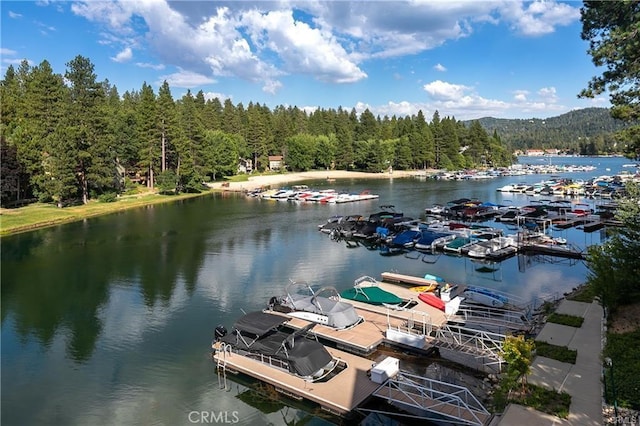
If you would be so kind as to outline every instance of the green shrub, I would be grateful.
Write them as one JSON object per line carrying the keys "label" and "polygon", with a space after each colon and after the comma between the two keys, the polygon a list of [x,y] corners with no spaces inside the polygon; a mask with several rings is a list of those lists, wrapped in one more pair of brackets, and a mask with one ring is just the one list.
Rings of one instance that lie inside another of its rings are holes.
{"label": "green shrub", "polygon": [[98,197],[98,201],[104,203],[108,203],[117,201],[117,194],[112,192],[102,194]]}
{"label": "green shrub", "polygon": [[584,320],[584,318],[576,316],[564,314],[552,313],[547,319],[548,323],[549,322],[580,328]]}

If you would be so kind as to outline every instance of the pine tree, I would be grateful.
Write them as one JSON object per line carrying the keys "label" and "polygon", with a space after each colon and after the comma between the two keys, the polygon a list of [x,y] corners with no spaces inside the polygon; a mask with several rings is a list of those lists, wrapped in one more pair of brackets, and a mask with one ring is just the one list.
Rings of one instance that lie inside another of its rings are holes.
{"label": "pine tree", "polygon": [[31,189],[36,197],[43,201],[50,200],[54,194],[51,191],[52,177],[46,167],[56,148],[52,145],[54,134],[59,126],[64,112],[66,91],[61,74],[54,74],[50,64],[46,61],[31,69],[25,60],[19,68],[18,75],[25,89],[19,113],[23,119],[19,123],[20,131],[13,137],[18,153],[18,157],[26,172],[29,176]]}
{"label": "pine tree", "polygon": [[[102,108],[105,100],[104,86],[97,82],[93,64],[86,57],[78,56],[67,64],[65,78],[69,83],[69,102],[64,125],[68,128],[63,132],[69,140],[64,143],[70,151],[63,155],[64,160],[59,160],[61,168],[64,164],[75,169],[79,186],[79,192],[84,204],[88,203],[90,187],[102,192],[105,186],[112,185],[115,167],[115,154],[106,135],[106,123]],[[58,149],[50,155],[55,156],[60,154]],[[76,160],[72,162],[67,162],[72,158]]]}
{"label": "pine tree", "polygon": [[156,97],[151,86],[144,82],[140,93],[140,97],[136,110],[137,114],[136,118],[137,126],[137,145],[140,149],[139,154],[139,166],[146,170],[147,177],[146,180],[148,188],[153,189],[155,184],[155,170],[157,170],[160,163],[161,153],[161,145],[160,147],[161,134],[157,125],[157,110]]}

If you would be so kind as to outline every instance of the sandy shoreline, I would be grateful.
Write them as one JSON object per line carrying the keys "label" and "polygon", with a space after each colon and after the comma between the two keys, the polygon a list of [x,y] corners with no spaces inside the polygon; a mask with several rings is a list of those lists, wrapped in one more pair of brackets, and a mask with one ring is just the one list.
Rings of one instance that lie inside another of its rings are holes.
{"label": "sandy shoreline", "polygon": [[220,182],[216,182],[208,184],[211,188],[235,191],[248,191],[262,187],[268,186],[274,188],[295,182],[307,180],[338,179],[387,179],[411,177],[422,174],[423,176],[425,171],[406,171],[406,170],[381,173],[372,173],[351,171],[333,170],[327,171],[311,171],[269,175],[264,175],[250,176],[248,181],[238,182],[230,182],[226,183]]}

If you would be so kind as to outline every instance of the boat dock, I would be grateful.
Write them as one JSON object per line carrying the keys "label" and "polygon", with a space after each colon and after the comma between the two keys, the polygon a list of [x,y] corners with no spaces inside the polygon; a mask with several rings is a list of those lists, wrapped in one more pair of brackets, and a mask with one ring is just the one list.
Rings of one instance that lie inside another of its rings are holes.
{"label": "boat dock", "polygon": [[[311,333],[316,335],[320,339],[334,343],[339,349],[362,355],[368,355],[374,352],[385,339],[385,331],[387,327],[387,320],[383,315],[372,312],[355,309],[358,313],[364,320],[364,321],[348,329],[338,329],[320,324],[316,324]],[[271,313],[282,315],[290,319],[285,325],[294,329],[301,329],[310,324],[310,321],[298,318],[292,317],[286,314],[273,311],[268,311]]]}
{"label": "boat dock", "polygon": [[573,259],[582,260],[586,259],[586,254],[582,251],[576,248],[570,246],[539,243],[528,243],[520,246],[520,251],[525,254],[543,255],[559,257]]}
{"label": "boat dock", "polygon": [[381,275],[382,279],[387,282],[405,284],[419,286],[423,286],[438,285],[439,283],[434,280],[418,277],[407,275],[391,272],[382,272]]}
{"label": "boat dock", "polygon": [[[227,388],[227,373],[241,373],[270,384],[279,392],[295,399],[304,399],[316,403],[325,411],[338,416],[345,416],[356,410],[372,411],[361,406],[370,398],[378,398],[389,404],[408,411],[411,418],[429,419],[434,415],[456,424],[480,426],[488,423],[492,416],[467,388],[432,379],[413,375],[399,370],[399,360],[391,357],[386,358],[377,363],[369,359],[343,352],[337,349],[328,348],[329,353],[346,367],[334,376],[322,381],[310,382],[255,359],[224,351],[214,352],[213,357],[218,368],[220,387]],[[375,412],[384,412],[376,408]]]}
{"label": "boat dock", "polygon": [[308,382],[285,371],[270,366],[255,359],[225,351],[213,353],[213,357],[223,376],[224,381],[221,385],[226,386],[226,372],[242,373],[274,386],[277,391],[294,398],[303,398],[316,403],[324,410],[333,414],[343,416],[352,411],[361,404],[379,388],[380,384],[374,383],[368,375],[374,363],[372,360],[364,358],[331,348],[326,349],[335,357],[348,366],[335,376],[323,382]]}
{"label": "boat dock", "polygon": [[[444,320],[444,313],[421,302],[420,309],[395,310],[382,306],[377,306],[355,301],[349,301],[364,321],[348,329],[338,329],[317,323],[311,332],[320,339],[335,344],[337,348],[348,352],[366,356],[376,351],[381,344],[386,343],[395,344],[386,338],[389,327],[396,330],[405,329],[410,325],[414,329],[416,334],[422,328],[427,335],[434,327],[439,327],[442,323],[433,324],[431,315],[424,310],[435,311],[434,315]],[[292,317],[284,313],[269,311],[271,313],[282,315],[290,319],[285,325],[294,329],[301,329],[310,324],[308,320]],[[425,347],[421,350],[428,351],[434,346],[427,343],[432,340],[425,337]],[[416,297],[418,293],[412,292],[411,296]]]}
{"label": "boat dock", "polygon": [[414,306],[409,309],[391,309],[382,305],[374,305],[362,302],[351,300],[349,302],[360,311],[364,311],[375,312],[384,315],[385,320],[387,316],[405,321],[420,322],[422,317],[431,326],[436,328],[446,323],[448,319],[444,312],[421,301],[418,297],[420,293],[400,285],[383,282],[376,283],[381,289],[391,293],[406,301],[411,302]]}

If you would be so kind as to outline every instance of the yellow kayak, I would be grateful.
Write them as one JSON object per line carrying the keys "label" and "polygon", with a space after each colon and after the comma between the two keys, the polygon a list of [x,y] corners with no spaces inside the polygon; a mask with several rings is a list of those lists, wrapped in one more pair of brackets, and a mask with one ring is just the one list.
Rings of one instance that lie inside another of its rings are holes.
{"label": "yellow kayak", "polygon": [[421,293],[427,292],[431,292],[435,290],[438,286],[437,284],[432,284],[430,285],[411,287],[410,290]]}

